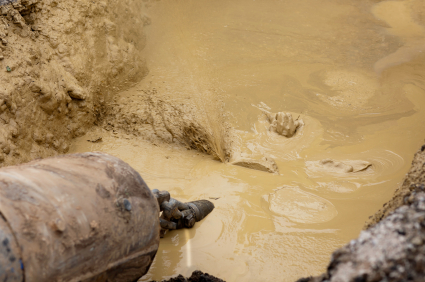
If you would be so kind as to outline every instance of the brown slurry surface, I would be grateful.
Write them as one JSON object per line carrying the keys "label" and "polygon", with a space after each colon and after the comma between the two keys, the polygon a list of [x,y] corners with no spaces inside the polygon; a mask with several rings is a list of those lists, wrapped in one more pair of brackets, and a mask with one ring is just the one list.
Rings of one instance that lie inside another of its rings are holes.
{"label": "brown slurry surface", "polygon": [[[348,281],[360,281],[364,282],[381,281],[422,281],[425,273],[425,194],[423,161],[421,161],[421,167],[416,166],[423,158],[422,150],[416,154],[412,169],[407,176],[402,188],[407,184],[410,191],[406,188],[396,194],[398,201],[393,201],[390,206],[379,216],[388,215],[370,228],[361,232],[359,237],[333,253],[326,273],[318,277],[302,278],[297,282]],[[402,205],[396,209],[397,205]]]}
{"label": "brown slurry surface", "polygon": [[424,168],[425,160],[425,144],[415,154],[412,165],[403,182],[401,186],[396,190],[392,199],[383,205],[381,209],[372,216],[369,219],[365,224],[364,229],[368,229],[386,217],[392,212],[398,208],[406,203],[405,198],[415,189],[417,185],[425,183],[425,172]]}
{"label": "brown slurry surface", "polygon": [[143,26],[149,23],[149,19],[142,14],[144,2],[132,0],[119,1],[115,0],[101,1],[75,0],[71,1],[42,0],[16,0],[13,4],[0,5],[0,166],[20,163],[36,158],[67,152],[71,138],[83,135],[102,115],[104,101],[114,93],[129,86],[143,78],[148,71],[142,55],[145,44]]}

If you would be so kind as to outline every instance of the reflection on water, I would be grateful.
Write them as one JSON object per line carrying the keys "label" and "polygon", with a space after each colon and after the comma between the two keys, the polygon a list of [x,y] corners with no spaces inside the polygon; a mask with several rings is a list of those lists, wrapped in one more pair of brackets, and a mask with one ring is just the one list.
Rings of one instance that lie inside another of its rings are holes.
{"label": "reflection on water", "polygon": [[[324,271],[332,251],[357,236],[367,218],[377,210],[389,199],[407,171],[414,153],[422,143],[424,136],[425,79],[424,32],[425,7],[420,0],[390,1],[362,0],[285,0],[246,1],[240,0],[177,0],[173,1],[153,1],[148,11],[153,23],[148,29],[147,58],[151,75],[137,87],[153,86],[170,97],[190,97],[206,114],[211,103],[206,97],[222,97],[229,121],[235,129],[234,153],[255,158],[267,155],[275,159],[281,174],[275,175],[220,163],[207,156],[173,146],[153,146],[144,140],[115,138],[103,132],[103,143],[90,144],[81,138],[73,147],[73,151],[102,150],[122,158],[138,170],[151,188],[169,190],[176,199],[189,200],[215,198],[216,210],[192,229],[172,232],[162,240],[159,251],[150,272],[140,281],[159,280],[179,274],[188,275],[196,269],[221,277],[227,281],[292,281],[299,277],[318,274]],[[291,140],[270,131],[263,110],[274,112],[288,112],[303,119],[305,125]],[[358,171],[348,169],[339,163],[353,164],[353,161],[373,164],[370,168]],[[327,159],[335,160],[334,169],[315,169],[315,164]],[[214,119],[206,115],[207,122],[214,123]]]}

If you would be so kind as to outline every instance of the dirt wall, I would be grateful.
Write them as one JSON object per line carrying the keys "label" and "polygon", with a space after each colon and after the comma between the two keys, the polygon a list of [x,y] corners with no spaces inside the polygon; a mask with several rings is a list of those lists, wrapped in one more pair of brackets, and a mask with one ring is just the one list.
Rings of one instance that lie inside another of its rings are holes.
{"label": "dirt wall", "polygon": [[143,1],[133,0],[116,0],[98,1],[76,0],[18,0],[16,1],[0,1],[0,166],[10,165],[27,161],[31,159],[67,152],[71,138],[84,134],[88,128],[101,118],[105,102],[112,94],[129,87],[144,77],[148,73],[143,57],[143,50],[146,40],[142,28],[149,23],[149,19],[143,15]]}

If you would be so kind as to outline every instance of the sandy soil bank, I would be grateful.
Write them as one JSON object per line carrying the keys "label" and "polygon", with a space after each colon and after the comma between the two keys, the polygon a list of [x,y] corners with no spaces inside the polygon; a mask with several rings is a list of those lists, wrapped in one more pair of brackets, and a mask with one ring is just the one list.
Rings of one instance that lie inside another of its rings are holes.
{"label": "sandy soil bank", "polygon": [[143,15],[143,2],[134,0],[118,1],[114,0],[104,1],[71,0],[67,1],[49,0],[17,0],[10,4],[4,4],[13,1],[0,2],[0,148],[0,166],[21,163],[39,157],[43,157],[67,152],[71,138],[82,135],[103,115],[104,103],[112,94],[129,86],[143,78],[148,72],[142,56],[145,40],[143,26],[149,23],[149,19]]}

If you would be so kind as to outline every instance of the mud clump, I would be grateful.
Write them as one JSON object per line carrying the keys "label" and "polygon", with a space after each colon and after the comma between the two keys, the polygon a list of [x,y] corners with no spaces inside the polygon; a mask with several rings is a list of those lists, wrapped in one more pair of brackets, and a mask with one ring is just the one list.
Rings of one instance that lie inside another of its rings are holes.
{"label": "mud clump", "polygon": [[144,21],[140,15],[144,8],[140,1],[130,0],[115,2],[73,0],[56,1],[52,0],[23,0],[9,1],[1,0],[0,5],[0,81],[0,166],[20,163],[33,159],[67,152],[72,138],[83,135],[103,114],[104,104],[112,94],[137,82],[148,72],[142,54],[145,43],[145,37],[143,31]]}
{"label": "mud clump", "polygon": [[[174,278],[170,278],[169,280],[164,280],[160,282],[226,282],[223,280],[218,278],[208,274],[209,273],[204,273],[200,271],[194,271],[190,277],[188,278],[183,277],[185,276],[180,275]],[[156,281],[151,281],[154,282]]]}
{"label": "mud clump", "polygon": [[331,159],[325,159],[318,161],[307,161],[307,169],[311,171],[331,172],[338,173],[353,173],[367,170],[368,168],[372,167],[372,164],[366,161],[356,160],[342,161],[338,161]]}
{"label": "mud clump", "polygon": [[292,114],[288,113],[279,112],[275,114],[273,114],[267,113],[267,117],[269,122],[271,123],[269,130],[273,131],[279,134],[288,138],[294,136],[297,130],[304,125],[304,124],[303,120],[293,120]]}
{"label": "mud clump", "polygon": [[273,173],[278,174],[279,172],[278,167],[276,163],[272,158],[268,157],[264,157],[261,159],[254,159],[244,158],[238,159],[230,163],[233,165],[235,165],[251,169]]}

